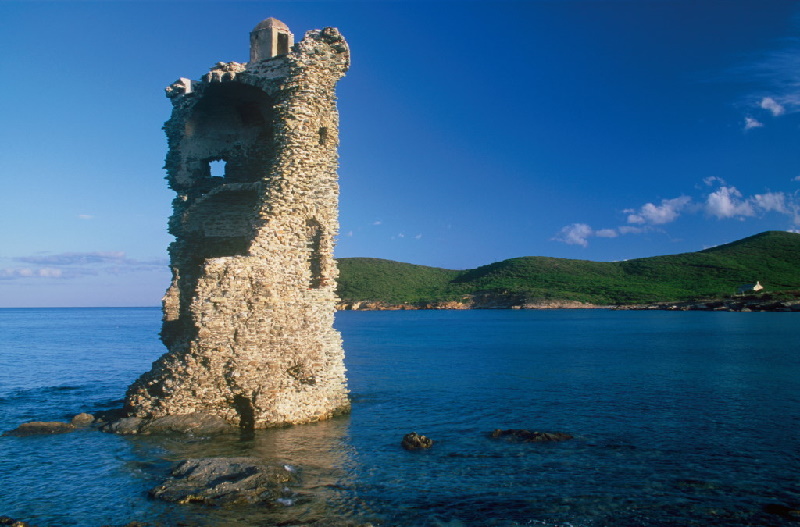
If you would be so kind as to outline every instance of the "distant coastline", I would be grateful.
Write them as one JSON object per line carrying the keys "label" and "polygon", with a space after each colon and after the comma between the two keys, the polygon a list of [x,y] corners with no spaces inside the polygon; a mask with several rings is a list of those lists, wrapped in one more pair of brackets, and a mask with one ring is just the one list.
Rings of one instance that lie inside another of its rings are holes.
{"label": "distant coastline", "polygon": [[769,294],[678,302],[660,302],[636,304],[603,305],[574,301],[546,301],[521,303],[498,296],[491,302],[475,302],[471,299],[460,302],[451,301],[415,304],[407,303],[394,304],[382,302],[341,302],[335,307],[340,311],[388,311],[411,310],[451,310],[496,309],[546,310],[553,309],[602,309],[635,311],[648,310],[683,311],[767,312],[800,312],[800,291],[791,291],[777,295]]}
{"label": "distant coastline", "polygon": [[[513,258],[466,270],[453,270],[373,258],[338,258],[339,274],[337,291],[340,310],[492,309],[582,309],[611,308],[640,309],[762,311],[792,310],[798,299],[792,292],[800,289],[800,234],[781,231],[769,231],[734,242],[696,252],[612,262],[599,262],[537,256]],[[745,303],[739,294],[757,293]]]}

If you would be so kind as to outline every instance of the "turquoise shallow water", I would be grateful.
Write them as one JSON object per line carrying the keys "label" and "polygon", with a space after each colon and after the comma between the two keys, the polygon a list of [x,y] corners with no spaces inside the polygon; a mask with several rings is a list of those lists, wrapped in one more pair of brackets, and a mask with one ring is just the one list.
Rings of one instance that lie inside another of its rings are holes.
{"label": "turquoise shallow water", "polygon": [[[345,525],[349,522],[405,526],[428,525],[797,525],[774,506],[800,509],[800,323],[795,313],[617,312],[600,310],[341,312],[336,323],[344,337],[353,406],[352,415],[313,425],[264,431],[249,439],[170,439],[121,437],[90,431],[50,437],[0,438],[0,513],[42,525],[120,525],[136,520],[158,525]],[[159,309],[2,309],[0,317],[0,429],[8,430],[27,420],[65,420],[78,412],[117,407],[126,387],[164,351],[158,340]],[[297,467],[302,478],[291,505],[227,509],[167,504],[147,499],[147,490],[161,482],[176,459],[209,456],[254,456]],[[498,427],[570,432],[576,439],[560,444],[515,444],[492,441],[485,434]],[[403,435],[413,430],[437,440],[430,452],[406,452],[398,446]]]}

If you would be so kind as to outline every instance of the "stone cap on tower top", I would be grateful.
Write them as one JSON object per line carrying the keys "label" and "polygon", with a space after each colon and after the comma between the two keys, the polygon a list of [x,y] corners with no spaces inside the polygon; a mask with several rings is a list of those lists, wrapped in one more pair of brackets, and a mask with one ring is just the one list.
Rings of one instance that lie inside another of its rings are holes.
{"label": "stone cap on tower top", "polygon": [[281,21],[272,17],[270,17],[257,24],[253,30],[254,31],[271,28],[282,30],[289,31],[289,29],[287,25]]}
{"label": "stone cap on tower top", "polygon": [[270,17],[260,22],[250,33],[250,62],[256,62],[272,58],[281,55],[286,55],[294,44],[294,36],[291,32],[286,24],[274,18]]}

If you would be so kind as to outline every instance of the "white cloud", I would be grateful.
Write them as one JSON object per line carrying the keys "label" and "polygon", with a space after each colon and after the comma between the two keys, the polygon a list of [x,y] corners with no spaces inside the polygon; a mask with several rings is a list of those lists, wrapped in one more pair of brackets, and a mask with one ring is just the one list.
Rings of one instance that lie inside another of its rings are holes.
{"label": "white cloud", "polygon": [[573,224],[563,227],[554,239],[572,245],[580,245],[584,247],[588,246],[587,238],[591,236],[593,232],[592,228],[588,224],[580,223],[573,223]]}
{"label": "white cloud", "polygon": [[598,237],[613,238],[618,236],[618,232],[616,230],[612,229],[602,229],[600,230],[596,230],[593,234]]}
{"label": "white cloud", "polygon": [[705,178],[704,177],[703,182],[708,186],[712,186],[716,183],[720,184],[721,185],[725,185],[726,183],[724,179],[720,177],[716,176],[709,176]]}
{"label": "white cloud", "polygon": [[765,212],[775,211],[781,213],[787,213],[786,197],[783,192],[769,192],[764,194],[754,194],[750,201],[758,208]]}
{"label": "white cloud", "polygon": [[[676,220],[684,208],[691,202],[691,198],[687,196],[679,196],[681,197],[670,199],[663,199],[660,205],[656,205],[652,203],[647,203],[634,213],[628,215],[627,222],[634,224],[661,224],[670,223]],[[631,211],[631,209],[626,210]]]}
{"label": "white cloud", "polygon": [[94,218],[94,216],[93,215],[85,214],[79,214],[77,217],[82,220],[90,220]]}
{"label": "white cloud", "polygon": [[15,257],[10,260],[22,263],[26,266],[0,269],[0,279],[6,280],[35,278],[66,279],[72,279],[85,276],[95,276],[101,274],[109,274],[116,275],[133,272],[163,270],[167,265],[166,259],[161,259],[150,261],[142,261],[129,258],[121,251],[100,251],[80,253],[76,252],[54,254],[40,254],[32,256]]}
{"label": "white cloud", "polygon": [[742,195],[735,187],[728,187],[724,186],[708,195],[705,205],[705,209],[707,213],[721,219],[739,216],[751,216],[755,215],[755,211],[749,201],[741,199]]}
{"label": "white cloud", "polygon": [[751,117],[745,117],[745,121],[744,130],[748,130],[756,128],[763,127],[763,123],[762,123],[755,119]]}
{"label": "white cloud", "polygon": [[636,227],[627,225],[623,226],[619,226],[617,230],[621,234],[637,234],[645,232],[647,228]]}
{"label": "white cloud", "polygon": [[415,239],[420,239],[424,236],[420,233],[415,236]]}
{"label": "white cloud", "polygon": [[63,273],[60,269],[46,268],[39,269],[29,268],[6,268],[4,269],[0,269],[0,279],[31,278],[43,277],[44,278],[61,278]]}
{"label": "white cloud", "polygon": [[[647,203],[637,209],[629,208],[621,211],[627,215],[627,224],[616,228],[594,229],[586,223],[573,223],[562,228],[552,239],[560,242],[587,247],[591,237],[614,238],[625,235],[658,231],[663,232],[659,226],[673,222],[683,214],[692,215],[703,212],[707,215],[719,219],[728,219],[732,218],[743,220],[749,217],[757,217],[772,213],[783,215],[794,227],[800,227],[800,191],[793,193],[767,191],[745,196],[735,187],[726,183],[720,176],[710,176],[703,179],[703,184],[717,188],[702,190],[703,194],[695,198],[685,195],[670,199],[662,199],[659,204]],[[800,182],[800,175],[792,179]],[[695,189],[700,190],[703,186],[697,185]]]}
{"label": "white cloud", "polygon": [[760,107],[771,112],[773,116],[779,116],[785,113],[785,107],[770,97],[765,97],[761,100]]}
{"label": "white cloud", "polygon": [[121,251],[107,251],[105,252],[86,252],[84,253],[72,252],[50,255],[31,256],[14,258],[14,260],[26,263],[41,265],[51,265],[56,266],[89,264],[106,263],[126,263],[130,261],[126,259],[125,253]]}
{"label": "white cloud", "polygon": [[382,224],[382,222],[381,220],[377,220],[373,222],[372,225],[377,226]]}

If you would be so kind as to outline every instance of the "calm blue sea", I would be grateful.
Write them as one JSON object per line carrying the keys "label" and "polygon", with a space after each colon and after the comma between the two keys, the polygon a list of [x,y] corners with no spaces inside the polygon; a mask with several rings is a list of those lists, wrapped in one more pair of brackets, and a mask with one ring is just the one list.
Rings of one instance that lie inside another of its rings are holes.
{"label": "calm blue sea", "polygon": [[[540,525],[580,526],[797,525],[781,507],[800,508],[800,315],[791,313],[619,312],[603,310],[340,312],[336,323],[344,338],[354,412],[324,423],[258,432],[255,438],[198,439],[123,437],[92,431],[45,437],[0,437],[0,513],[42,526],[122,525],[134,520],[162,526],[282,525],[487,526]],[[66,420],[80,412],[119,407],[126,387],[164,351],[157,337],[161,311],[154,309],[0,309],[0,431],[30,420]],[[172,462],[190,457],[252,455],[297,467],[302,478],[292,505],[227,509],[163,503],[149,499],[146,492],[166,478]],[[486,434],[498,427],[570,432],[576,439],[559,444],[516,444],[490,440]],[[437,441],[431,451],[407,452],[398,447],[403,435],[414,430]]]}

